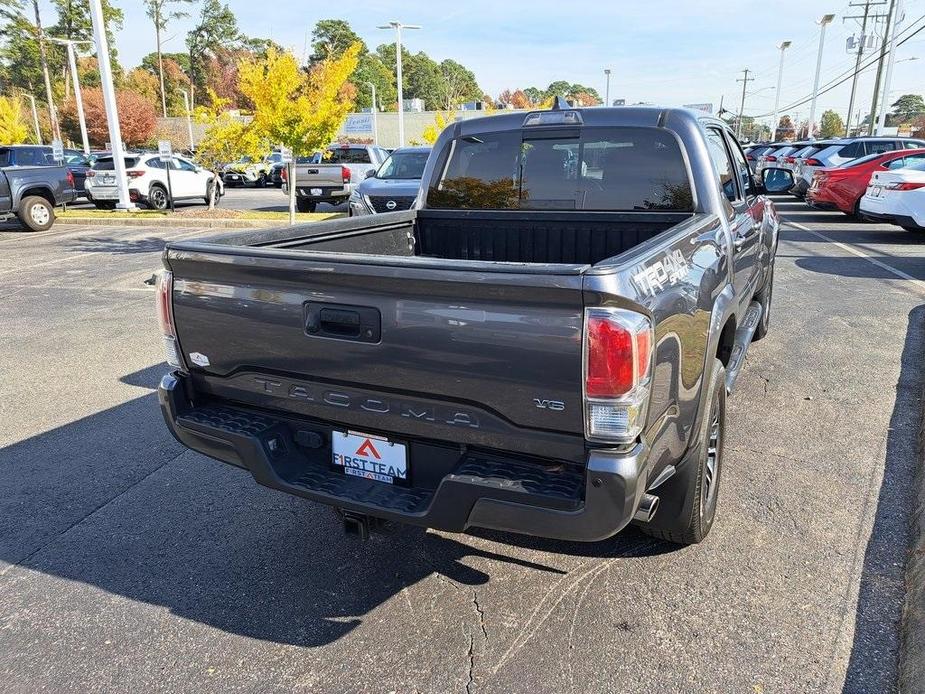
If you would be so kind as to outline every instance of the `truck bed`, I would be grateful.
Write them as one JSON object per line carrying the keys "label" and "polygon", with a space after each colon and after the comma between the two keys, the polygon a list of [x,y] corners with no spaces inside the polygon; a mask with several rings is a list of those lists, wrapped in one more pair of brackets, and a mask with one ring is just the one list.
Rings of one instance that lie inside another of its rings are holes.
{"label": "truck bed", "polygon": [[347,253],[456,260],[520,263],[593,265],[626,252],[693,218],[694,213],[640,212],[621,213],[599,212],[584,212],[577,216],[574,212],[426,210],[380,214],[373,224],[366,218],[334,220],[309,226],[260,231],[245,235],[229,235],[209,239],[213,243]]}

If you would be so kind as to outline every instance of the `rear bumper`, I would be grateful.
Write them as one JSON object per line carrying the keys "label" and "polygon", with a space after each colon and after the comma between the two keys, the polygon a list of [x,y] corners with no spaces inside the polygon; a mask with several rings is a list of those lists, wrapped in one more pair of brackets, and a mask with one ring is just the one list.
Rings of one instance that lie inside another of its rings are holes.
{"label": "rear bumper", "polygon": [[908,228],[916,228],[925,229],[923,225],[918,223],[911,215],[900,215],[884,213],[878,213],[861,210],[861,216],[865,219],[874,222],[888,223]]}
{"label": "rear bumper", "polygon": [[[609,538],[628,524],[639,507],[648,479],[648,451],[643,443],[628,451],[590,450],[585,470],[562,465],[549,465],[490,452],[465,452],[449,473],[430,487],[394,486],[343,474],[330,466],[330,444],[322,438],[312,450],[298,444],[292,420],[245,408],[191,404],[185,377],[176,372],[164,375],[158,390],[163,417],[174,436],[187,447],[219,460],[249,470],[258,484],[357,513],[453,532],[479,527],[565,540],[596,541]],[[415,467],[428,461],[414,460]]]}

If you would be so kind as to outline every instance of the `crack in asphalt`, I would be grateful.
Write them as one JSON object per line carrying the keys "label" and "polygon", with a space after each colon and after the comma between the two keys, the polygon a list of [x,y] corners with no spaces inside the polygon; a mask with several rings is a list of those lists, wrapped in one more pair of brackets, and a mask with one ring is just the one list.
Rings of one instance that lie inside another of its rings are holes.
{"label": "crack in asphalt", "polygon": [[474,640],[473,636],[470,632],[469,636],[468,653],[468,662],[467,681],[465,687],[467,694],[471,694],[474,681],[474,669],[475,665],[474,660],[475,659],[473,646]]}

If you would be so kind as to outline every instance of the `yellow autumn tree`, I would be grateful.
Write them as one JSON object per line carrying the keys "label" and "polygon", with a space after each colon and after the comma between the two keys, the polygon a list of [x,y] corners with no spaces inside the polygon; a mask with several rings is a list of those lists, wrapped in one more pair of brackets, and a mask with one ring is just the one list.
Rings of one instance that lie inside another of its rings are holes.
{"label": "yellow autumn tree", "polygon": [[16,97],[11,97],[0,96],[0,145],[24,143],[29,137],[29,129],[26,121],[25,114],[21,100]]}
{"label": "yellow autumn tree", "polygon": [[319,62],[307,72],[301,69],[292,53],[269,49],[264,57],[245,60],[239,64],[239,89],[254,105],[254,117],[248,127],[257,139],[284,146],[292,150],[293,156],[308,155],[326,148],[335,137],[345,118],[353,107],[355,91],[347,81],[356,67],[361,46],[356,42],[336,58],[329,58]]}
{"label": "yellow autumn tree", "polygon": [[442,131],[455,120],[455,112],[449,112],[445,113],[437,112],[433,123],[428,125],[424,130],[422,134],[422,138],[426,144],[433,145],[436,141]]}
{"label": "yellow autumn tree", "polygon": [[[197,107],[194,113],[195,121],[205,125],[205,135],[196,147],[196,161],[202,166],[214,172],[218,177],[221,167],[225,164],[237,160],[243,156],[249,156],[255,159],[262,157],[269,148],[269,144],[257,137],[257,133],[243,120],[228,110],[229,102],[218,96],[209,88],[209,106]],[[214,197],[209,204],[210,209],[215,205]]]}

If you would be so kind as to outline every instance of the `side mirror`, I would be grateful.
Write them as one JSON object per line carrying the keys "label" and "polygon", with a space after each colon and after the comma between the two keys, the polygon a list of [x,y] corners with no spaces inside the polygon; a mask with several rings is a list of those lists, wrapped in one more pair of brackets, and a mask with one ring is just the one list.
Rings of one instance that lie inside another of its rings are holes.
{"label": "side mirror", "polygon": [[375,177],[376,173],[376,169],[371,169],[366,171],[365,176],[366,179]]}
{"label": "side mirror", "polygon": [[794,180],[792,172],[788,170],[779,168],[767,168],[762,171],[762,186],[765,192],[770,194],[787,193],[794,184]]}

